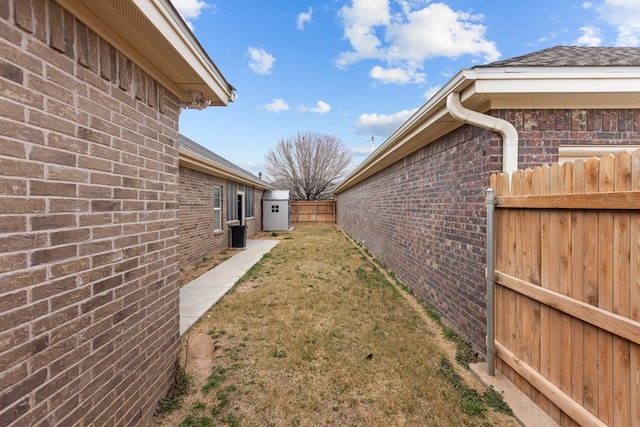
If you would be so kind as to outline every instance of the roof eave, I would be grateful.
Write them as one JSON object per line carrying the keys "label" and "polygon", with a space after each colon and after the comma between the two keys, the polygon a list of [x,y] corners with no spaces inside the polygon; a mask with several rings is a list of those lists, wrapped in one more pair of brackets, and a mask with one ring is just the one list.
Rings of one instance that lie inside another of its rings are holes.
{"label": "roof eave", "polygon": [[446,97],[453,92],[459,92],[466,107],[483,113],[492,109],[525,108],[640,108],[640,67],[563,67],[559,68],[543,67],[479,67],[462,70],[453,78],[412,116],[387,138],[384,143],[351,172],[335,189],[333,193],[338,194],[344,191],[449,132],[464,124],[451,118],[446,107]]}
{"label": "roof eave", "polygon": [[[440,132],[446,133],[448,126],[443,120],[446,110],[446,98],[449,93],[462,90],[475,79],[475,70],[462,70],[433,96],[406,121],[399,127],[371,154],[350,173],[334,190],[334,194],[338,194],[381,170],[420,148],[421,147],[410,144],[416,140],[416,136],[422,134],[437,122],[441,123]],[[423,143],[424,146],[431,141]],[[449,122],[454,122],[452,118]]]}
{"label": "roof eave", "polygon": [[57,0],[62,6],[140,67],[177,97],[180,102],[189,103],[193,100],[192,91],[202,92],[201,101],[210,101],[208,105],[226,106],[235,99],[234,88],[223,76],[179,15],[169,0],[132,0],[128,2],[113,2],[89,0]]}
{"label": "roof eave", "polygon": [[179,148],[179,165],[191,169],[211,175],[230,180],[243,184],[253,186],[262,190],[273,190],[276,188],[268,183],[257,178],[253,178],[248,176],[242,175],[232,169],[214,162],[204,157],[187,150]]}

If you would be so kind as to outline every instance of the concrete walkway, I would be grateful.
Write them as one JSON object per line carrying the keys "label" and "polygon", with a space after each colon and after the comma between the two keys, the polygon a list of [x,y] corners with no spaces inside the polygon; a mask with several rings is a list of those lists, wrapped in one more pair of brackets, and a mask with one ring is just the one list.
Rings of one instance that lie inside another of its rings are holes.
{"label": "concrete walkway", "polygon": [[247,239],[247,248],[225,261],[180,289],[180,335],[182,335],[202,316],[257,262],[274,247],[278,244],[280,240],[267,240]]}
{"label": "concrete walkway", "polygon": [[492,386],[498,391],[503,393],[503,398],[512,410],[515,418],[522,425],[526,427],[559,427],[559,425],[527,396],[505,377],[496,370],[495,375],[490,377],[487,373],[487,365],[485,361],[480,363],[470,364],[470,368],[485,386]]}

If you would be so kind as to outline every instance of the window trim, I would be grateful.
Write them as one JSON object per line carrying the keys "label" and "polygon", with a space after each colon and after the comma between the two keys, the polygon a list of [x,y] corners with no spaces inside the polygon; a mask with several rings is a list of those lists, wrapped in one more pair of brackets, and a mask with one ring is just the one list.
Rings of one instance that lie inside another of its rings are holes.
{"label": "window trim", "polygon": [[[214,232],[222,231],[222,186],[213,186],[213,226]],[[217,202],[218,206],[216,206],[216,189],[218,194]],[[215,227],[219,224],[219,228]]]}

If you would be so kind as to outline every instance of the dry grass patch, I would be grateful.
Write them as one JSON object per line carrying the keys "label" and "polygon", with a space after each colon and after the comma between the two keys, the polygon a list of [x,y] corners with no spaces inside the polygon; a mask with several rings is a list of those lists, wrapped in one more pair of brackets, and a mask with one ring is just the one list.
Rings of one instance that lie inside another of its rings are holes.
{"label": "dry grass patch", "polygon": [[[341,425],[393,426],[397,425],[464,426],[518,425],[512,418],[498,413],[486,405],[470,412],[464,402],[470,398],[459,391],[462,385],[471,390],[452,367],[455,363],[442,345],[441,333],[427,318],[423,309],[411,302],[413,298],[393,284],[378,266],[336,228],[328,226],[303,226],[288,235],[194,326],[183,343],[182,360],[191,379],[191,392],[184,397],[181,410],[157,417],[157,424],[171,426],[308,426]],[[209,359],[203,363],[197,360],[202,353]],[[195,343],[206,351],[193,351]],[[476,393],[482,399],[484,389]]]}

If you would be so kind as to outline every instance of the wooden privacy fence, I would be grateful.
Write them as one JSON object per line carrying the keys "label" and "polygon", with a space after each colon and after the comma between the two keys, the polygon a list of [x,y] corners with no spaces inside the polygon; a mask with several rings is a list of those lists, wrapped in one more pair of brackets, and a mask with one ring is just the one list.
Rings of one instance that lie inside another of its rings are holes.
{"label": "wooden privacy fence", "polygon": [[563,426],[640,426],[640,151],[570,163],[515,172],[510,181],[503,174],[491,176],[491,185],[495,190],[495,332],[496,370],[500,371]]}
{"label": "wooden privacy fence", "polygon": [[290,207],[291,223],[325,223],[336,224],[336,202],[329,200],[323,200],[321,201],[290,201]]}

